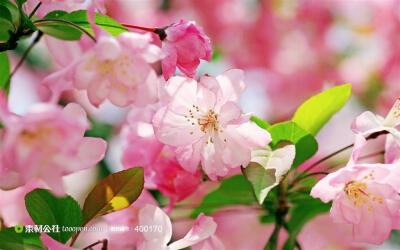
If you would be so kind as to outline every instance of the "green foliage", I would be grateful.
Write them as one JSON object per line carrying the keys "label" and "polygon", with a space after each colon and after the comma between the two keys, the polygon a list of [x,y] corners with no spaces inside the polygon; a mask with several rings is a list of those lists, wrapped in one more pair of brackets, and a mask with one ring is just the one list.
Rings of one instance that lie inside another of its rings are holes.
{"label": "green foliage", "polygon": [[251,184],[258,202],[262,204],[270,191],[282,180],[290,169],[295,155],[295,146],[292,144],[287,145],[287,143],[283,141],[283,145],[272,151],[269,147],[265,148],[256,149],[252,151],[252,160],[246,168],[242,168],[242,172]]}
{"label": "green foliage", "polygon": [[257,124],[260,127],[264,129],[268,129],[268,127],[272,126],[266,121],[258,117],[253,115],[254,116],[251,116],[250,120]]}
{"label": "green foliage", "polygon": [[292,121],[296,122],[299,126],[307,131],[311,134],[315,136],[324,125],[324,124],[328,122],[331,117],[342,108],[349,98],[351,94],[351,84],[345,84],[340,86],[339,86],[328,89],[312,97],[305,102],[298,108],[293,117]]}
{"label": "green foliage", "polygon": [[0,0],[0,41],[7,41],[10,37],[9,31],[14,32],[15,32],[17,27],[19,26],[20,20],[20,14],[18,8],[8,0]]}
{"label": "green foliage", "polygon": [[81,210],[77,202],[71,196],[59,197],[54,196],[49,190],[41,189],[36,189],[25,195],[25,203],[27,210],[35,224],[40,225],[48,225],[51,227],[58,224],[60,228],[59,232],[50,232],[48,235],[59,242],[64,243],[72,236],[73,232],[63,231],[61,226],[74,227],[80,227],[82,220],[82,215]]}
{"label": "green foliage", "polygon": [[18,4],[17,5],[22,7],[22,5],[27,1],[25,0],[16,0],[14,1]]}
{"label": "green foliage", "polygon": [[38,233],[27,233],[25,232],[17,233],[14,227],[10,227],[12,228],[7,228],[0,231],[0,249],[6,250],[25,249],[46,249],[42,243],[40,239],[40,234]]}
{"label": "green foliage", "polygon": [[112,174],[108,176],[96,184],[92,191],[90,192],[85,201],[83,209],[83,225],[85,225],[92,219],[96,217],[120,210],[129,206],[138,198],[142,191],[144,182],[143,169],[138,167],[125,170]]}
{"label": "green foliage", "polygon": [[[89,23],[86,10],[80,10],[69,13],[62,11],[57,10],[49,13],[45,16],[43,20],[38,20],[37,23],[40,30],[48,35],[64,40],[79,40],[83,32],[75,26],[78,26],[90,33],[91,35],[95,35]],[[95,18],[95,24],[110,33],[111,35],[116,36],[128,30],[116,21],[109,17],[96,13]]]}
{"label": "green foliage", "polygon": [[103,140],[107,140],[111,135],[113,127],[112,125],[100,122],[89,118],[89,120],[91,124],[91,128],[85,132],[85,136],[90,137],[99,137],[105,139]]}
{"label": "green foliage", "polygon": [[[0,55],[0,90],[5,88],[5,87],[10,75],[10,66],[8,57],[6,52],[1,52]],[[8,92],[7,89],[6,91]]]}
{"label": "green foliage", "polygon": [[255,195],[259,203],[262,204],[267,196],[268,192],[269,192],[270,188],[272,188],[276,182],[276,179],[275,174],[276,170],[274,169],[266,169],[262,166],[256,163],[250,163],[247,167],[243,169],[243,173],[251,184]]}
{"label": "green foliage", "polygon": [[252,189],[251,185],[246,179],[243,175],[235,175],[222,181],[218,189],[211,192],[205,196],[198,207],[193,210],[190,216],[193,218],[197,217],[201,213],[210,214],[216,209],[226,206],[235,205],[250,205],[256,202]]}
{"label": "green foliage", "polygon": [[81,31],[70,24],[54,21],[48,21],[50,22],[41,23],[38,25],[38,29],[44,33],[59,39],[64,40],[71,41],[80,39],[82,34],[82,31]]}
{"label": "green foliage", "polygon": [[309,221],[314,218],[318,215],[328,212],[332,204],[330,203],[324,203],[318,199],[313,198],[307,193],[299,196],[296,200],[292,200],[292,206],[289,211],[290,215],[290,219],[288,220],[286,229],[288,230],[289,236],[284,246],[283,250],[289,250],[294,249],[296,242],[296,238],[305,224]]}
{"label": "green foliage", "polygon": [[296,167],[314,155],[318,149],[318,144],[314,137],[294,122],[292,121],[286,121],[288,122],[277,123],[268,128],[268,130],[271,134],[272,140],[270,144],[272,148],[275,148],[279,142],[284,141],[288,141],[294,144],[296,149],[296,155],[292,166]]}

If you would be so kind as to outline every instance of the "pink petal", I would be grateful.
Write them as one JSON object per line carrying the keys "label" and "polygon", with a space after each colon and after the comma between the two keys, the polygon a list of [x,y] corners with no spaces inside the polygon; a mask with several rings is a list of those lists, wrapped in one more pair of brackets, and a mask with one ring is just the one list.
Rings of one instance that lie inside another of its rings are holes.
{"label": "pink petal", "polygon": [[226,71],[222,74],[218,75],[216,78],[219,83],[221,91],[219,96],[218,97],[219,101],[223,102],[230,101],[238,102],[246,87],[246,85],[244,81],[245,77],[244,72],[243,70],[236,69],[233,69]]}
{"label": "pink petal", "polygon": [[91,104],[97,107],[102,103],[109,94],[111,89],[108,80],[104,80],[97,82],[92,82],[87,90],[88,97]]}
{"label": "pink petal", "polygon": [[195,142],[201,138],[204,134],[196,124],[192,125],[184,116],[177,114],[166,107],[159,110],[155,115],[153,119],[153,125],[155,133],[158,139],[162,142],[169,145],[176,146],[185,146],[191,144]]}
{"label": "pink petal", "polygon": [[312,197],[321,199],[324,203],[326,203],[336,198],[342,192],[345,185],[344,183],[340,184],[338,182],[335,186],[334,180],[342,174],[342,170],[329,174],[318,182],[312,189],[310,193]]}
{"label": "pink petal", "polygon": [[359,242],[363,242],[380,245],[389,237],[391,229],[391,218],[374,213],[370,213],[365,209],[363,213],[362,219],[359,224],[354,225],[353,232],[354,240]]}
{"label": "pink petal", "polygon": [[352,129],[354,133],[361,133],[366,134],[364,133],[369,133],[370,130],[373,130],[378,128],[382,126],[381,124],[383,120],[381,117],[377,117],[376,115],[369,111],[367,111],[356,117],[351,126],[351,130]]}
{"label": "pink petal", "polygon": [[225,125],[226,124],[232,120],[238,119],[241,116],[242,112],[238,104],[234,102],[227,102],[222,106],[219,114],[218,119],[221,125]]}
{"label": "pink petal", "polygon": [[[146,205],[140,210],[139,215],[139,225],[146,226],[156,226],[162,228],[161,232],[157,230],[151,230],[142,233],[145,239],[146,243],[155,246],[166,247],[171,238],[172,234],[172,227],[171,222],[169,218],[160,208],[153,205]],[[161,247],[157,249],[162,249]]]}
{"label": "pink petal", "polygon": [[207,239],[202,241],[199,243],[192,246],[191,245],[191,250],[224,250],[226,249],[221,240],[217,237],[213,235]]}
{"label": "pink petal", "polygon": [[78,157],[81,167],[80,169],[83,169],[88,168],[94,166],[104,158],[107,147],[107,142],[100,138],[90,137],[84,137],[82,140],[81,144],[79,145],[77,157]]}
{"label": "pink petal", "polygon": [[41,240],[44,245],[50,250],[76,250],[76,248],[73,248],[63,244],[51,238],[51,237],[44,233],[42,233],[40,237]]}
{"label": "pink petal", "polygon": [[63,112],[66,116],[72,120],[78,121],[83,128],[86,129],[88,128],[90,124],[89,124],[85,110],[79,104],[75,103],[69,103],[63,110]]}
{"label": "pink petal", "polygon": [[[150,69],[147,72],[147,76],[142,84],[138,85],[137,84],[137,88],[134,102],[137,106],[142,107],[148,104],[153,104],[157,102],[158,100],[158,93],[159,79],[153,69],[148,68]],[[143,71],[142,74],[146,75]]]}
{"label": "pink petal", "polygon": [[396,141],[392,135],[388,134],[386,137],[385,150],[385,163],[388,164],[394,163],[398,161],[400,158],[400,145],[398,141]]}
{"label": "pink petal", "polygon": [[40,176],[46,185],[47,184],[50,189],[51,189],[52,193],[58,196],[63,196],[65,195],[65,191],[64,186],[62,179],[62,175],[61,171],[56,167],[58,166],[47,166],[49,167],[45,170],[41,171]]}
{"label": "pink petal", "polygon": [[163,53],[167,55],[166,56],[162,61],[162,68],[164,79],[167,80],[175,74],[177,61],[177,53],[174,47],[171,47],[167,45],[162,48]]}
{"label": "pink petal", "polygon": [[214,234],[216,230],[217,226],[212,217],[205,216],[204,214],[200,214],[196,220],[194,225],[192,229],[186,234],[184,238],[173,243],[169,245],[169,249],[173,250],[178,249],[182,249],[196,244],[206,239]]}
{"label": "pink petal", "polygon": [[347,162],[347,166],[354,166],[356,163],[358,158],[362,151],[362,150],[366,144],[366,140],[363,135],[359,134],[356,134],[353,148],[353,153],[352,151],[351,157],[348,163]]}
{"label": "pink petal", "polygon": [[[221,156],[224,149],[223,141],[222,143],[219,138],[215,138],[214,143],[210,143],[210,142],[204,146],[203,147],[201,155],[202,157],[201,161],[204,172],[209,176],[211,180],[216,180],[218,175],[219,176],[226,176],[229,170],[227,166],[225,165]],[[239,165],[237,166],[230,166],[233,167],[238,167]],[[250,160],[250,156],[249,156],[248,160]],[[249,154],[250,155],[250,151]]]}
{"label": "pink petal", "polygon": [[184,169],[188,171],[189,172],[194,173],[197,171],[199,163],[201,159],[201,148],[204,143],[205,143],[204,140],[199,140],[199,141],[193,144],[182,147],[178,147],[175,152],[176,154],[177,159]]}
{"label": "pink petal", "polygon": [[83,52],[78,42],[72,42],[68,41],[68,42],[58,39],[54,38],[50,36],[45,36],[46,45],[55,61],[61,66],[65,67],[67,66],[77,59],[81,57]]}

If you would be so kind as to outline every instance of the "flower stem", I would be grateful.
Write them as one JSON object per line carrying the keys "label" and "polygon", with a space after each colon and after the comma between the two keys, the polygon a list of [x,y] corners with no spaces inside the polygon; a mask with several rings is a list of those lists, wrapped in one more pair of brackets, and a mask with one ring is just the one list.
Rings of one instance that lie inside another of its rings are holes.
{"label": "flower stem", "polygon": [[[326,156],[314,163],[306,169],[298,176],[293,180],[290,186],[293,187],[293,184],[298,182],[300,178],[301,179],[302,179],[305,173],[307,176],[307,172],[308,172],[321,163],[344,151],[353,147],[354,145],[354,143],[353,143],[330,154]],[[379,131],[374,133],[373,133],[366,137],[366,140],[375,139],[382,135],[388,134],[390,132],[384,131]]]}
{"label": "flower stem", "polygon": [[322,158],[316,162],[314,163],[306,169],[305,168],[304,173],[309,171],[311,170],[318,165],[323,162],[344,151],[353,147],[354,145],[355,144],[351,144],[334,152]]}
{"label": "flower stem", "polygon": [[8,93],[10,86],[11,78],[22,65],[27,56],[31,50],[34,46],[34,45],[38,43],[43,34],[41,31],[38,31],[37,35],[36,36],[32,42],[26,50],[17,64],[13,70],[10,74],[4,87]]}
{"label": "flower stem", "polygon": [[120,24],[123,26],[127,28],[132,28],[146,31],[151,32],[153,32],[157,29],[155,28],[151,28],[134,25],[126,24]]}
{"label": "flower stem", "polygon": [[34,22],[35,25],[39,25],[45,23],[59,22],[62,23],[67,24],[79,30],[85,34],[95,42],[97,42],[96,41],[95,37],[90,34],[87,30],[76,24],[72,22],[66,20],[53,18],[46,18],[48,19],[43,19],[35,21]]}
{"label": "flower stem", "polygon": [[167,26],[163,28],[151,28],[134,25],[126,24],[120,24],[123,26],[127,28],[130,28],[137,29],[154,33],[158,35],[161,41],[163,41],[167,36],[166,32],[164,31],[170,26]]}
{"label": "flower stem", "polygon": [[264,248],[264,250],[275,250],[279,247],[278,246],[279,233],[282,227],[285,227],[286,222],[285,221],[285,216],[286,216],[288,212],[288,208],[286,198],[286,190],[284,181],[281,181],[279,185],[279,192],[278,196],[279,202],[279,206],[277,210],[276,209],[275,220],[275,227],[273,232],[269,239]]}
{"label": "flower stem", "polygon": [[99,244],[102,244],[102,246],[101,250],[107,250],[108,248],[108,240],[106,239],[102,239],[104,240],[100,240],[82,249],[85,250],[93,249],[91,248]]}
{"label": "flower stem", "polygon": [[39,2],[35,7],[31,13],[30,14],[28,18],[31,19],[32,17],[36,12],[40,6],[41,6],[42,2]]}

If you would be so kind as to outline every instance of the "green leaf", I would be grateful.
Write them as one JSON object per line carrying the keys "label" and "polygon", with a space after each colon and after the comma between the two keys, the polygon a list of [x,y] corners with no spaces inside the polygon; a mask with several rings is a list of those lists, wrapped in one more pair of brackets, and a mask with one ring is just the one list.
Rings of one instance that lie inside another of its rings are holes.
{"label": "green leaf", "polygon": [[[7,8],[11,16],[11,22],[17,26],[19,25],[20,17],[20,13],[18,9],[14,4],[7,0],[0,0],[0,6]],[[1,16],[1,17],[5,18],[2,16]]]}
{"label": "green leaf", "polygon": [[339,86],[328,89],[312,97],[302,104],[297,110],[294,115],[292,119],[296,123],[311,134],[315,136],[318,132],[329,120],[332,116],[342,108],[349,98],[351,94],[351,84],[345,84],[340,86]]}
{"label": "green leaf", "polygon": [[137,167],[121,171],[108,176],[96,184],[92,191],[90,192],[85,201],[83,209],[83,225],[87,224],[93,218],[126,208],[132,204],[140,195],[143,189],[144,180],[142,168]]}
{"label": "green leaf", "polygon": [[12,17],[10,12],[8,8],[2,5],[0,5],[0,17],[7,20],[11,23],[12,23]]}
{"label": "green leaf", "polygon": [[81,39],[82,31],[69,24],[55,21],[50,21],[45,23],[40,23],[37,27],[39,30],[48,35],[63,40],[72,41]]}
{"label": "green leaf", "polygon": [[63,16],[68,14],[68,12],[60,10],[54,10],[56,11],[52,11],[48,13],[44,16],[44,19],[51,18],[59,18]]}
{"label": "green leaf", "polygon": [[287,250],[294,249],[295,243],[296,238],[305,224],[309,221],[314,218],[318,215],[328,212],[332,204],[330,203],[324,203],[318,199],[314,199],[308,195],[303,199],[293,204],[293,205],[290,209],[290,218],[287,224],[287,228],[288,230],[289,236],[285,244],[283,249]]}
{"label": "green leaf", "polygon": [[4,88],[9,78],[10,74],[10,66],[8,57],[6,52],[1,52],[0,55],[0,90]]}
{"label": "green leaf", "polygon": [[[111,34],[111,35],[116,36],[122,33],[127,31],[127,29],[120,24],[118,22],[107,16],[104,16],[98,13],[96,13],[95,17],[95,21],[96,25],[97,25],[105,30]],[[70,13],[59,18],[61,19],[69,21],[74,23],[84,28],[92,34],[94,34],[92,30],[88,21],[87,12],[86,10],[79,10]]]}
{"label": "green leaf", "polygon": [[16,2],[18,6],[22,6],[26,1],[27,0],[15,0],[15,2]]}
{"label": "green leaf", "polygon": [[218,189],[211,192],[205,196],[198,207],[194,209],[190,216],[193,218],[197,217],[201,213],[210,214],[216,209],[226,206],[233,205],[248,205],[252,204],[256,201],[254,197],[251,185],[243,175],[235,175],[222,181]]}
{"label": "green leaf", "polygon": [[314,137],[295,123],[296,122],[290,121],[275,124],[268,128],[269,133],[271,134],[272,140],[270,144],[272,148],[276,147],[280,141],[288,141],[294,144],[296,150],[296,154],[295,158],[293,162],[293,167],[296,167],[315,154],[318,149],[318,144]]}
{"label": "green leaf", "polygon": [[14,32],[18,26],[20,21],[20,15],[19,11],[16,6],[7,0],[0,0],[0,41],[6,41],[8,40],[10,36],[9,31]]}
{"label": "green leaf", "polygon": [[260,127],[264,129],[266,129],[271,126],[268,122],[256,116],[252,115],[250,119],[250,120],[254,122]]}
{"label": "green leaf", "polygon": [[5,19],[1,17],[0,18],[0,41],[7,41],[9,39],[10,35],[9,31],[14,31],[14,27],[12,23]]}
{"label": "green leaf", "polygon": [[242,172],[249,181],[253,187],[254,193],[260,205],[263,203],[269,192],[273,188],[278,185],[290,169],[294,159],[295,155],[295,146],[291,144],[275,149],[273,152],[269,147],[257,149],[252,151],[251,161],[246,168],[242,168]]}
{"label": "green leaf", "polygon": [[54,225],[59,225],[59,232],[53,232],[47,233],[50,237],[62,243],[67,242],[74,232],[63,231],[62,226],[71,227],[77,227],[81,226],[82,218],[82,214],[78,204],[71,196],[59,197],[54,196],[49,190],[43,189],[36,189],[25,195],[25,202],[27,210],[36,225],[48,225],[51,227]]}
{"label": "green leaf", "polygon": [[[76,24],[84,28],[93,35],[94,34],[92,30],[88,21],[87,12],[86,10],[79,10],[66,14],[62,15],[62,12],[58,11],[59,12],[53,12],[45,17],[48,18],[54,18],[54,15],[59,15],[58,19],[62,19]],[[96,13],[95,17],[95,21],[96,25],[102,28],[111,34],[111,35],[116,36],[124,32],[129,31],[116,21],[108,16],[104,16],[98,13]]]}
{"label": "green leaf", "polygon": [[15,231],[14,227],[10,227],[12,228],[7,228],[0,231],[0,249],[8,250],[21,249],[46,249],[40,239],[40,234],[38,233],[31,233],[33,232],[28,233],[24,232],[18,233]]}
{"label": "green leaf", "polygon": [[100,122],[96,120],[88,118],[91,124],[91,125],[90,129],[85,132],[85,137],[99,137],[104,139],[105,140],[109,139],[109,138],[112,134],[113,126],[109,124]]}
{"label": "green leaf", "polygon": [[[46,22],[40,20],[37,22],[37,26],[40,30],[48,35],[64,40],[79,40],[83,32],[70,24],[55,20]],[[92,35],[95,35],[88,21],[87,12],[86,10],[80,10],[69,13],[62,11],[57,10],[49,13],[43,19],[58,19],[67,21],[79,26],[87,31]],[[111,34],[111,35],[116,36],[128,30],[116,21],[109,17],[96,13],[95,17],[95,21],[96,25],[102,28]]]}

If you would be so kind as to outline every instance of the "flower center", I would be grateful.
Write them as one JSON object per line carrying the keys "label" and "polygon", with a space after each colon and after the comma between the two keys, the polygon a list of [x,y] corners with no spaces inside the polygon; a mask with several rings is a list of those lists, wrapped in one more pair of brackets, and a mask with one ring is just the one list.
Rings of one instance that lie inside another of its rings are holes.
{"label": "flower center", "polygon": [[135,71],[131,70],[134,63],[132,59],[127,56],[124,56],[113,60],[109,60],[101,61],[98,58],[94,57],[85,65],[84,69],[90,71],[95,71],[99,74],[104,78],[108,78],[112,83],[112,88],[118,89],[122,92],[129,90],[136,91],[137,89],[136,85],[137,81],[135,75]]}
{"label": "flower center", "polygon": [[[372,202],[379,202],[381,205],[383,201],[382,197],[378,196],[372,195],[372,193],[367,191],[368,187],[366,182],[359,182],[352,180],[345,185],[344,191],[349,199],[353,202],[355,206],[360,207],[361,207],[365,204],[369,205],[368,206],[368,211],[372,211],[373,206]],[[365,181],[366,180],[370,179],[372,180],[374,179],[373,175],[373,171],[368,175],[364,176]]]}
{"label": "flower center", "polygon": [[389,112],[384,121],[383,120],[383,125],[385,126],[394,127],[398,126],[400,122],[400,97],[398,97],[392,108]]}
{"label": "flower center", "polygon": [[[220,129],[218,118],[218,114],[212,109],[209,109],[207,113],[202,112],[198,106],[194,105],[193,104],[193,109],[189,109],[188,113],[185,117],[189,123],[193,126],[197,125],[199,126],[201,131],[210,136],[208,140],[207,139],[206,144],[210,143],[214,143],[214,137],[215,133],[223,133],[223,131],[224,130]],[[191,130],[190,135],[194,134]],[[228,140],[224,139],[224,143]]]}

